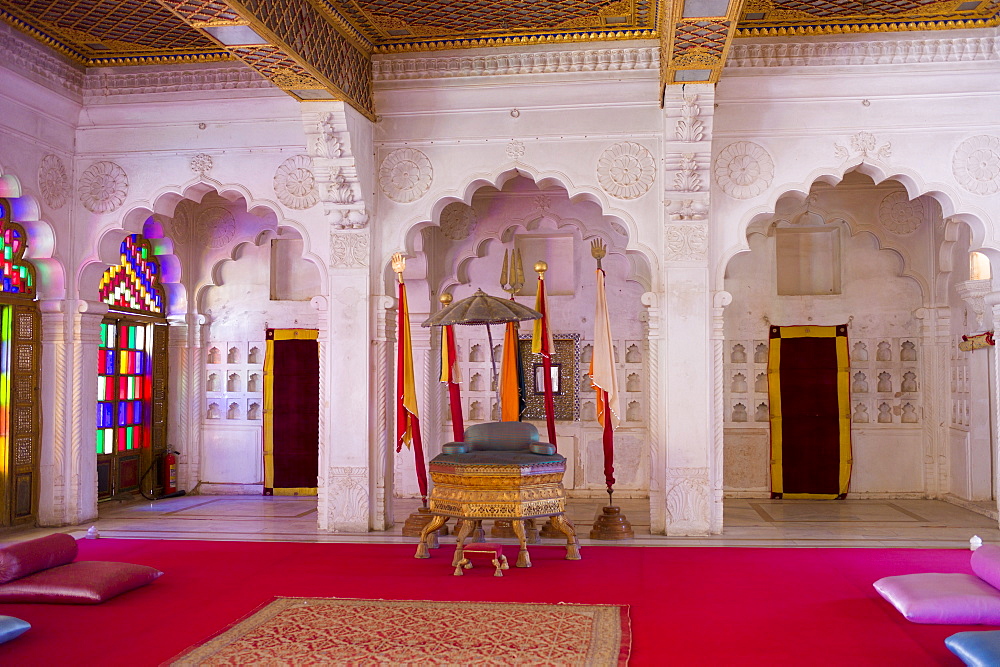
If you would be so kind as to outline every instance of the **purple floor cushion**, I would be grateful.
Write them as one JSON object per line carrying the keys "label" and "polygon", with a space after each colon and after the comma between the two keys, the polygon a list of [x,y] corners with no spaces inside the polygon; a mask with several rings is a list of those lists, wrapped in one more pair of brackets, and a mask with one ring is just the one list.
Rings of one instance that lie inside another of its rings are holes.
{"label": "purple floor cushion", "polygon": [[0,615],[0,644],[7,642],[19,636],[25,632],[31,627],[29,623],[21,619],[9,616]]}
{"label": "purple floor cushion", "polygon": [[77,604],[97,604],[125,592],[150,583],[163,574],[153,567],[126,563],[95,561],[78,561],[41,571],[13,581],[0,585],[0,602],[19,602]]}
{"label": "purple floor cushion", "polygon": [[1000,625],[1000,592],[976,576],[962,573],[919,573],[882,578],[874,583],[875,589],[911,622],[934,624],[977,624]]}
{"label": "purple floor cushion", "polygon": [[967,665],[971,667],[991,667],[1000,664],[1000,631],[967,631],[954,634],[945,639],[946,646]]}

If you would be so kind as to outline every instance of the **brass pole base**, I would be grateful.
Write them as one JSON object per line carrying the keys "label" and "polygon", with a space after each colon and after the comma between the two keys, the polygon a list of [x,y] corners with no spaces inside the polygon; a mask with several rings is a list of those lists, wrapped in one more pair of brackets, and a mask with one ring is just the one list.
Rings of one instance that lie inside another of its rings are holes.
{"label": "brass pole base", "polygon": [[590,532],[590,539],[615,540],[634,538],[634,534],[630,523],[624,515],[622,515],[618,506],[604,506],[602,514],[596,519]]}
{"label": "brass pole base", "polygon": [[[408,537],[420,537],[424,527],[433,520],[434,516],[427,507],[421,507],[406,519],[402,531],[402,535]],[[433,543],[432,548],[437,548],[437,535],[447,535],[448,531],[447,526],[442,526],[431,538]]]}

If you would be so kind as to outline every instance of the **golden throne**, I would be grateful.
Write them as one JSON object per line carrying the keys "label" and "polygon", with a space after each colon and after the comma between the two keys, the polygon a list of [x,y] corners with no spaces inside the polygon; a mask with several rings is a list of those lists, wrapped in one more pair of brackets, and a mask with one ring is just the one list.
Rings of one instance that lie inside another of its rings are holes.
{"label": "golden throne", "polygon": [[429,472],[434,485],[429,496],[429,508],[433,518],[423,530],[415,557],[428,558],[427,542],[430,535],[439,529],[452,517],[462,520],[457,535],[457,547],[453,565],[460,562],[465,539],[486,520],[506,519],[511,522],[520,545],[517,567],[531,567],[527,547],[525,521],[551,516],[552,525],[567,537],[567,559],[580,559],[579,548],[574,526],[565,516],[565,489],[561,481],[566,468],[566,458],[557,453],[552,444],[539,441],[537,429],[528,422],[487,422],[466,428],[464,441],[447,443],[442,453],[430,461]]}

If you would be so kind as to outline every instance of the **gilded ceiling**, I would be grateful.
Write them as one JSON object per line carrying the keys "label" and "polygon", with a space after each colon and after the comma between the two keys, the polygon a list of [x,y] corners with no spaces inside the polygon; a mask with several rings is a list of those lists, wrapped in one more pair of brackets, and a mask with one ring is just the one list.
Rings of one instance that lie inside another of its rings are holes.
{"label": "gilded ceiling", "polygon": [[299,99],[344,99],[372,117],[371,57],[375,54],[444,49],[656,38],[661,42],[661,84],[718,81],[733,37],[803,35],[990,27],[1000,24],[1000,0],[282,0],[0,0],[0,18],[85,67],[240,59]]}

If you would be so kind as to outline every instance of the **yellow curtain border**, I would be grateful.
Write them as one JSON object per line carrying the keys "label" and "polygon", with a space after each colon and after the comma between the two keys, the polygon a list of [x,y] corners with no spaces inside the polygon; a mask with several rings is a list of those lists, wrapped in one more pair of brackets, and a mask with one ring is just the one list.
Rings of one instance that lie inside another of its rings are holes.
{"label": "yellow curtain border", "polygon": [[273,393],[274,349],[274,341],[299,339],[304,340],[318,340],[318,330],[312,329],[272,329],[272,335],[267,337],[265,348],[264,371],[263,424],[263,450],[264,488],[272,490],[273,495],[317,495],[317,488],[282,489],[274,487]]}
{"label": "yellow curtain border", "polygon": [[[833,499],[848,493],[853,462],[851,436],[850,401],[849,385],[850,366],[847,335],[838,335],[837,330],[844,325],[833,326],[790,326],[780,327],[780,338],[769,338],[768,375],[768,390],[771,428],[770,451],[771,491],[789,499]],[[782,442],[782,417],[780,395],[779,367],[781,340],[787,338],[799,338],[804,337],[823,337],[836,339],[840,463],[839,474],[839,494],[784,494],[783,489]]]}

